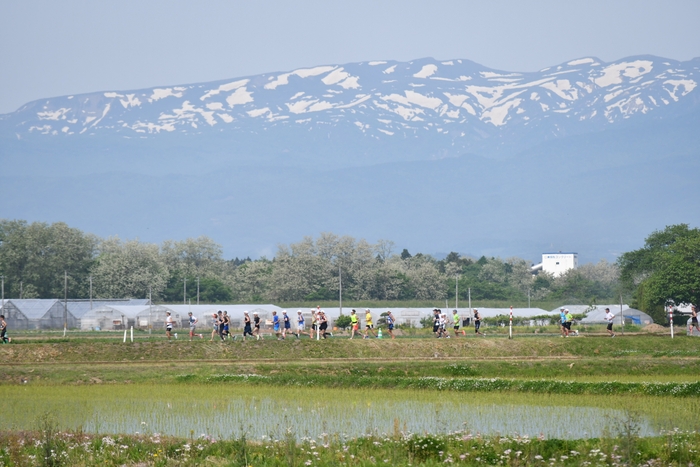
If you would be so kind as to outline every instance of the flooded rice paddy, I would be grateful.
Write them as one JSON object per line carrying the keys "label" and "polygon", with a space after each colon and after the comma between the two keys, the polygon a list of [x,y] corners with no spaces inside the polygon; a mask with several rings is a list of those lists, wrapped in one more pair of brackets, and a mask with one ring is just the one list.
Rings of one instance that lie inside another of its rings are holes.
{"label": "flooded rice paddy", "polygon": [[369,433],[393,433],[397,431],[438,434],[459,431],[486,434],[513,434],[565,438],[597,437],[615,432],[621,422],[633,416],[642,436],[658,435],[661,431],[676,428],[690,430],[699,428],[700,412],[697,402],[685,399],[637,396],[608,396],[489,393],[463,393],[427,391],[364,389],[295,388],[238,384],[196,385],[142,385],[116,384],[87,386],[0,386],[0,397],[4,408],[0,423],[0,429],[36,429],[39,415],[49,412],[55,417],[61,429],[81,429],[86,432],[119,434],[154,433],[184,437],[198,437],[204,434],[217,438],[233,438],[245,434],[249,439],[280,438],[289,430],[299,437],[316,437],[325,434],[353,437]]}

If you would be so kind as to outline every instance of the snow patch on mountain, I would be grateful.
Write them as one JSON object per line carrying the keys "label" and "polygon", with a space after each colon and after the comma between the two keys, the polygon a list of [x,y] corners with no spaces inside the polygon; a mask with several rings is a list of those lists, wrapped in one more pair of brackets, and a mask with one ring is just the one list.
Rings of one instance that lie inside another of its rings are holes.
{"label": "snow patch on mountain", "polygon": [[200,97],[200,100],[204,101],[210,97],[217,95],[222,92],[225,92],[238,89],[239,88],[246,85],[250,80],[244,79],[221,85],[218,88],[210,90]]}
{"label": "snow patch on mountain", "polygon": [[39,120],[52,120],[56,121],[60,119],[66,119],[66,114],[72,109],[68,108],[61,108],[54,111],[45,111],[37,113]]}
{"label": "snow patch on mountain", "polygon": [[299,69],[289,73],[285,73],[278,76],[276,78],[270,77],[271,82],[267,83],[263,88],[272,90],[277,88],[279,86],[289,84],[289,76],[297,76],[301,78],[306,78],[323,74],[337,68],[334,66],[320,66],[318,67]]}
{"label": "snow patch on mountain", "polygon": [[583,59],[574,60],[567,63],[567,65],[574,66],[586,64],[591,64],[592,66],[595,62],[595,59],[591,58],[581,58]]}
{"label": "snow patch on mountain", "polygon": [[148,99],[149,102],[156,101],[168,97],[172,97],[181,98],[186,88],[182,87],[177,87],[173,88],[154,88],[151,95]]}
{"label": "snow patch on mountain", "polygon": [[413,73],[413,77],[418,78],[426,78],[435,74],[438,69],[437,65],[432,64],[428,64],[423,66],[420,71],[414,74]]}
{"label": "snow patch on mountain", "polygon": [[241,105],[249,103],[254,101],[253,97],[251,92],[248,92],[246,87],[242,87],[237,89],[226,98],[226,101],[230,108],[232,108],[236,105]]}
{"label": "snow patch on mountain", "polygon": [[638,60],[634,62],[624,62],[608,66],[602,70],[602,75],[594,79],[594,82],[601,87],[606,87],[615,84],[619,84],[623,83],[623,77],[635,78],[651,72],[653,65],[652,61],[644,60]]}

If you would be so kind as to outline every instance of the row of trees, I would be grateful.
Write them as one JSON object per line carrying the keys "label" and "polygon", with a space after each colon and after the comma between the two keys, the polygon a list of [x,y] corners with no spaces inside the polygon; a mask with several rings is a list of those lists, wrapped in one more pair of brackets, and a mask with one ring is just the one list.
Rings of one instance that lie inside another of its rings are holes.
{"label": "row of trees", "polygon": [[605,261],[583,266],[557,278],[542,272],[534,280],[528,262],[519,258],[468,258],[452,252],[442,261],[421,253],[413,255],[405,249],[397,255],[393,242],[381,240],[375,244],[326,232],[315,239],[308,237],[297,243],[279,246],[274,258],[225,260],[220,245],[207,237],[177,241],[165,241],[160,245],[112,237],[103,239],[60,223],[51,224],[1,220],[0,225],[0,273],[5,277],[6,297],[40,298],[63,297],[65,270],[69,275],[69,297],[88,298],[91,282],[95,298],[147,297],[150,289],[155,300],[179,302],[185,297],[195,299],[198,284],[201,302],[273,302],[337,300],[342,279],[343,297],[348,300],[435,300],[454,299],[457,280],[461,300],[466,300],[469,287],[473,300],[488,299],[522,301],[528,297],[589,303],[618,297],[618,267]]}
{"label": "row of trees", "polygon": [[624,288],[633,293],[633,305],[649,314],[658,322],[666,322],[665,307],[675,305],[700,304],[700,229],[696,228],[692,229],[686,224],[667,226],[664,230],[656,231],[647,237],[644,247],[624,254],[620,257],[621,281]]}

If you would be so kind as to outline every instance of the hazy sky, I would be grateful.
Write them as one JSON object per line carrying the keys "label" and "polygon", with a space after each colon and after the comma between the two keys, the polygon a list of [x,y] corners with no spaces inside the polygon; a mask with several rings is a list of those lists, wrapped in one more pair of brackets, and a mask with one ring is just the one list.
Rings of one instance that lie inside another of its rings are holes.
{"label": "hazy sky", "polygon": [[588,0],[577,2],[561,0],[524,1],[410,0],[295,1],[281,0],[260,1],[90,0],[10,0],[0,2],[0,113],[12,112],[27,101],[54,96],[106,90],[136,89],[160,85],[193,83],[316,65],[383,59],[406,60],[430,56],[438,59],[467,58],[490,67],[512,71],[532,71],[583,56],[595,56],[607,62],[636,54],[651,54],[684,61],[700,55],[700,0]]}

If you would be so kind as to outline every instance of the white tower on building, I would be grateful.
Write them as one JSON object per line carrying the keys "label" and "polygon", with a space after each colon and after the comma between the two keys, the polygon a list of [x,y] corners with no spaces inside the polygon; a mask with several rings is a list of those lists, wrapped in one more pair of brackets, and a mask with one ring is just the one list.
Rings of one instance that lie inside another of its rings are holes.
{"label": "white tower on building", "polygon": [[554,252],[550,253],[542,253],[542,262],[530,268],[533,273],[539,270],[549,273],[557,277],[572,269],[576,269],[578,266],[578,253],[572,252]]}

